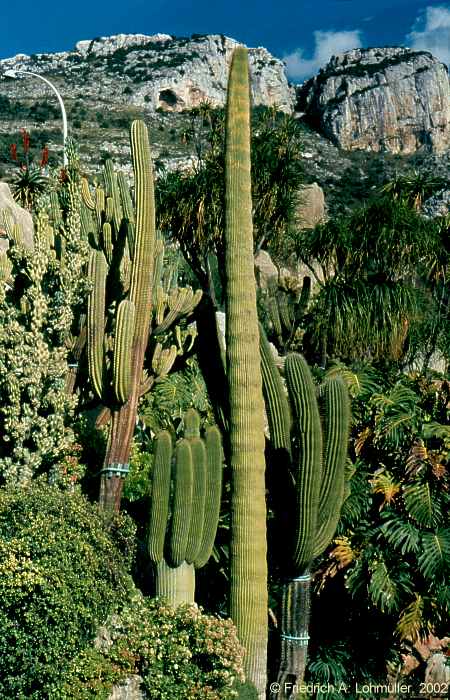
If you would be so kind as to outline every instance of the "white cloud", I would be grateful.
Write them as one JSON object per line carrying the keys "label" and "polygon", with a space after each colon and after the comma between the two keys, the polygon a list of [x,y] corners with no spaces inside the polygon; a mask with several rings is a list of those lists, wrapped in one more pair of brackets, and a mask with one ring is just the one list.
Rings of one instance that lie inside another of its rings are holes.
{"label": "white cloud", "polygon": [[445,64],[450,65],[450,6],[438,6],[436,7],[427,7],[424,14],[422,14],[416,19],[411,32],[407,35],[406,40],[409,46],[415,50],[426,50]]}
{"label": "white cloud", "polygon": [[319,30],[314,32],[315,44],[315,48],[313,57],[309,59],[304,57],[304,53],[302,49],[297,49],[290,54],[283,57],[286,63],[288,76],[294,80],[302,80],[309,77],[318,72],[319,69],[327,63],[332,56],[340,54],[348,50],[361,47],[361,34],[360,30],[343,31],[323,31]]}

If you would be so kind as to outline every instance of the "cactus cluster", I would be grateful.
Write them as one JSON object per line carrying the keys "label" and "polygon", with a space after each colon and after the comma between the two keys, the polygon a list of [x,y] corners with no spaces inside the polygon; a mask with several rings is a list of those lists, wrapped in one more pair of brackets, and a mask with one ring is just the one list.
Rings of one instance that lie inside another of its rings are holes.
{"label": "cactus cluster", "polygon": [[277,471],[286,466],[290,494],[284,496],[284,525],[292,536],[288,543],[284,565],[286,579],[283,588],[281,635],[281,657],[279,677],[280,692],[273,694],[274,698],[286,698],[283,689],[288,679],[298,683],[302,681],[305,668],[308,640],[309,612],[310,568],[314,558],[322,554],[331,541],[336,529],[342,505],[347,494],[346,471],[348,439],[350,420],[350,407],[347,387],[340,377],[326,379],[320,387],[315,386],[308,364],[301,355],[294,353],[287,355],[284,366],[287,394],[267,341],[261,329],[260,347],[266,408],[272,447],[277,459]]}
{"label": "cactus cluster", "polygon": [[[50,471],[53,479],[59,478],[57,463],[71,453],[74,437],[70,427],[77,397],[67,394],[66,385],[70,371],[68,342],[71,336],[77,307],[86,297],[87,287],[82,273],[87,257],[87,245],[82,237],[79,219],[79,189],[77,175],[71,159],[67,182],[50,194],[46,193],[36,200],[33,250],[25,246],[20,225],[14,223],[10,210],[0,211],[0,220],[8,240],[8,248],[0,253],[0,381],[1,409],[0,472],[4,481],[27,484],[36,474]],[[66,199],[63,212],[58,201],[62,195]]]}
{"label": "cactus cluster", "polygon": [[189,409],[184,416],[184,437],[173,447],[171,434],[163,430],[156,439],[147,540],[149,556],[155,567],[156,594],[165,597],[174,605],[184,602],[193,604],[195,589],[195,569],[204,566],[211,556],[219,518],[222,483],[222,449],[220,432],[216,426],[207,427],[203,439],[200,435],[200,419],[195,409]]}
{"label": "cactus cluster", "polygon": [[168,333],[180,320],[191,314],[202,295],[189,288],[168,287],[162,283],[164,247],[156,232],[152,167],[147,129],[142,121],[134,121],[131,128],[131,145],[135,182],[135,197],[133,202],[123,173],[114,171],[111,161],[106,161],[103,175],[104,187],[97,186],[93,195],[86,180],[82,184],[83,207],[81,214],[81,223],[92,247],[88,272],[93,287],[88,299],[87,322],[87,344],[89,375],[93,389],[108,411],[110,418],[109,441],[101,478],[101,503],[108,508],[119,509],[123,477],[128,473],[128,464],[139,398],[170,371],[178,353],[183,351],[180,329],[176,333],[176,342],[167,346]]}

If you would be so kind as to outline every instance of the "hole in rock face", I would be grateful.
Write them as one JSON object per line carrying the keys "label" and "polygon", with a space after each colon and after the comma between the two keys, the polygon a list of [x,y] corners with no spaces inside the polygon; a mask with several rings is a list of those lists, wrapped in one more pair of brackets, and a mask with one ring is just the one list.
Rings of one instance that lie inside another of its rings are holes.
{"label": "hole in rock face", "polygon": [[168,109],[173,109],[178,105],[179,99],[174,91],[170,89],[165,89],[160,92],[159,97],[160,107]]}

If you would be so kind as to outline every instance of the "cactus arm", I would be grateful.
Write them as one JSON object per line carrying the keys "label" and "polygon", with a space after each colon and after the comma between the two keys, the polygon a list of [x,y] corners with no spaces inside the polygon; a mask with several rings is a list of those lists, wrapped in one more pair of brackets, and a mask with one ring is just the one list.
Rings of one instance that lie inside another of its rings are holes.
{"label": "cactus arm", "polygon": [[131,350],[135,319],[135,311],[133,303],[127,300],[123,300],[119,305],[117,311],[113,358],[113,386],[116,398],[119,403],[125,403],[129,396],[131,388]]}
{"label": "cactus arm", "polygon": [[170,530],[170,537],[168,555],[168,563],[174,567],[178,567],[185,560],[192,515],[193,481],[193,472],[192,455],[190,445],[188,439],[181,439],[177,445],[175,451],[176,455],[175,464],[174,482],[173,511]]}
{"label": "cactus arm", "polygon": [[213,548],[219,520],[222,486],[223,453],[222,448],[221,435],[219,429],[214,426],[210,426],[206,431],[205,439],[207,458],[206,495],[205,512],[205,516],[202,541],[194,563],[196,568],[200,568],[206,564],[211,555]]}
{"label": "cactus arm", "polygon": [[88,333],[88,360],[89,374],[93,387],[99,398],[102,398],[103,392],[103,380],[104,358],[103,354],[105,323],[105,293],[107,270],[107,263],[103,252],[93,250],[90,257],[88,268],[88,277],[93,280],[94,286],[88,298],[88,311],[87,315]]}
{"label": "cactus arm", "polygon": [[205,515],[206,489],[207,465],[207,457],[205,445],[202,439],[196,436],[189,438],[191,450],[193,466],[193,493],[192,514],[186,551],[185,559],[188,564],[192,564],[195,560],[202,544]]}
{"label": "cactus arm", "polygon": [[155,455],[152,479],[151,504],[150,510],[147,543],[149,556],[152,562],[157,563],[162,561],[164,554],[164,547],[169,509],[170,488],[171,476],[172,440],[169,431],[163,431],[157,436],[156,441]]}
{"label": "cactus arm", "polygon": [[259,352],[259,332],[256,308],[256,287],[254,271],[251,185],[249,80],[247,50],[238,47],[233,54],[228,89],[226,128],[226,159],[225,163],[226,197],[225,261],[226,281],[226,344],[227,372],[230,402],[230,462],[232,473],[231,570],[230,611],[241,641],[246,649],[245,667],[247,678],[256,686],[260,698],[265,697],[267,646],[267,563],[264,438],[264,411]]}
{"label": "cactus arm", "polygon": [[336,377],[325,382],[324,391],[324,417],[325,437],[323,475],[320,492],[318,526],[315,542],[314,557],[319,556],[330,543],[336,530],[344,497],[345,475],[345,470],[350,422],[350,405],[347,387],[341,377]]}
{"label": "cactus arm", "polygon": [[322,468],[322,430],[315,388],[309,368],[303,357],[297,354],[291,354],[286,358],[285,371],[287,386],[297,425],[297,430],[299,442],[298,449],[298,467],[295,471],[296,491],[296,523],[293,559],[294,569],[301,573],[310,566],[313,556],[315,537],[317,524]]}
{"label": "cactus arm", "polygon": [[285,450],[291,459],[292,456],[291,449],[291,432],[292,420],[289,405],[280,374],[275,364],[270,347],[262,327],[260,325],[260,341],[261,367],[264,395],[270,436],[273,447],[277,450]]}

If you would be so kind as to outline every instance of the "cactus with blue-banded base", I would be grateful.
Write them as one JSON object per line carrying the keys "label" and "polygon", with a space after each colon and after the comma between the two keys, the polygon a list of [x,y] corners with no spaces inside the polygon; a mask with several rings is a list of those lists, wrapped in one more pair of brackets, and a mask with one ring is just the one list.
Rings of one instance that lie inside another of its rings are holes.
{"label": "cactus with blue-banded base", "polygon": [[283,510],[288,510],[288,520],[283,523],[293,535],[284,561],[285,577],[281,609],[281,656],[278,679],[279,690],[271,695],[272,700],[296,696],[292,687],[301,684],[306,666],[310,607],[310,568],[315,557],[319,556],[331,542],[337,525],[342,504],[344,500],[345,471],[350,420],[350,408],[347,388],[341,378],[328,379],[317,389],[306,361],[298,354],[288,355],[285,362],[286,393],[262,328],[260,342],[267,416],[271,440],[277,462],[277,471],[284,468],[288,471],[287,488],[291,489],[290,500],[284,493]]}
{"label": "cactus with blue-banded base", "polygon": [[155,595],[166,597],[174,606],[182,603],[193,603],[195,592],[195,569],[205,565],[211,556],[219,519],[222,484],[222,450],[220,432],[216,426],[206,428],[204,439],[200,437],[198,413],[190,409],[185,416],[185,433],[173,450],[171,435],[165,430],[156,437],[154,466],[152,480],[148,534],[148,552],[155,569]]}
{"label": "cactus with blue-banded base", "polygon": [[109,416],[109,439],[101,477],[100,502],[107,509],[119,509],[124,476],[127,472],[139,398],[169,372],[180,349],[174,344],[164,347],[168,333],[173,326],[192,312],[200,296],[190,290],[176,290],[158,306],[159,324],[154,319],[164,248],[156,233],[152,165],[147,130],[143,122],[136,120],[131,126],[131,146],[135,183],[134,205],[123,175],[115,173],[111,161],[106,162],[103,176],[105,189],[97,186],[93,195],[86,180],[82,184],[83,207],[81,223],[93,249],[89,269],[93,287],[88,304],[88,339],[87,348],[89,373],[93,389],[106,408],[101,413],[102,425]]}

